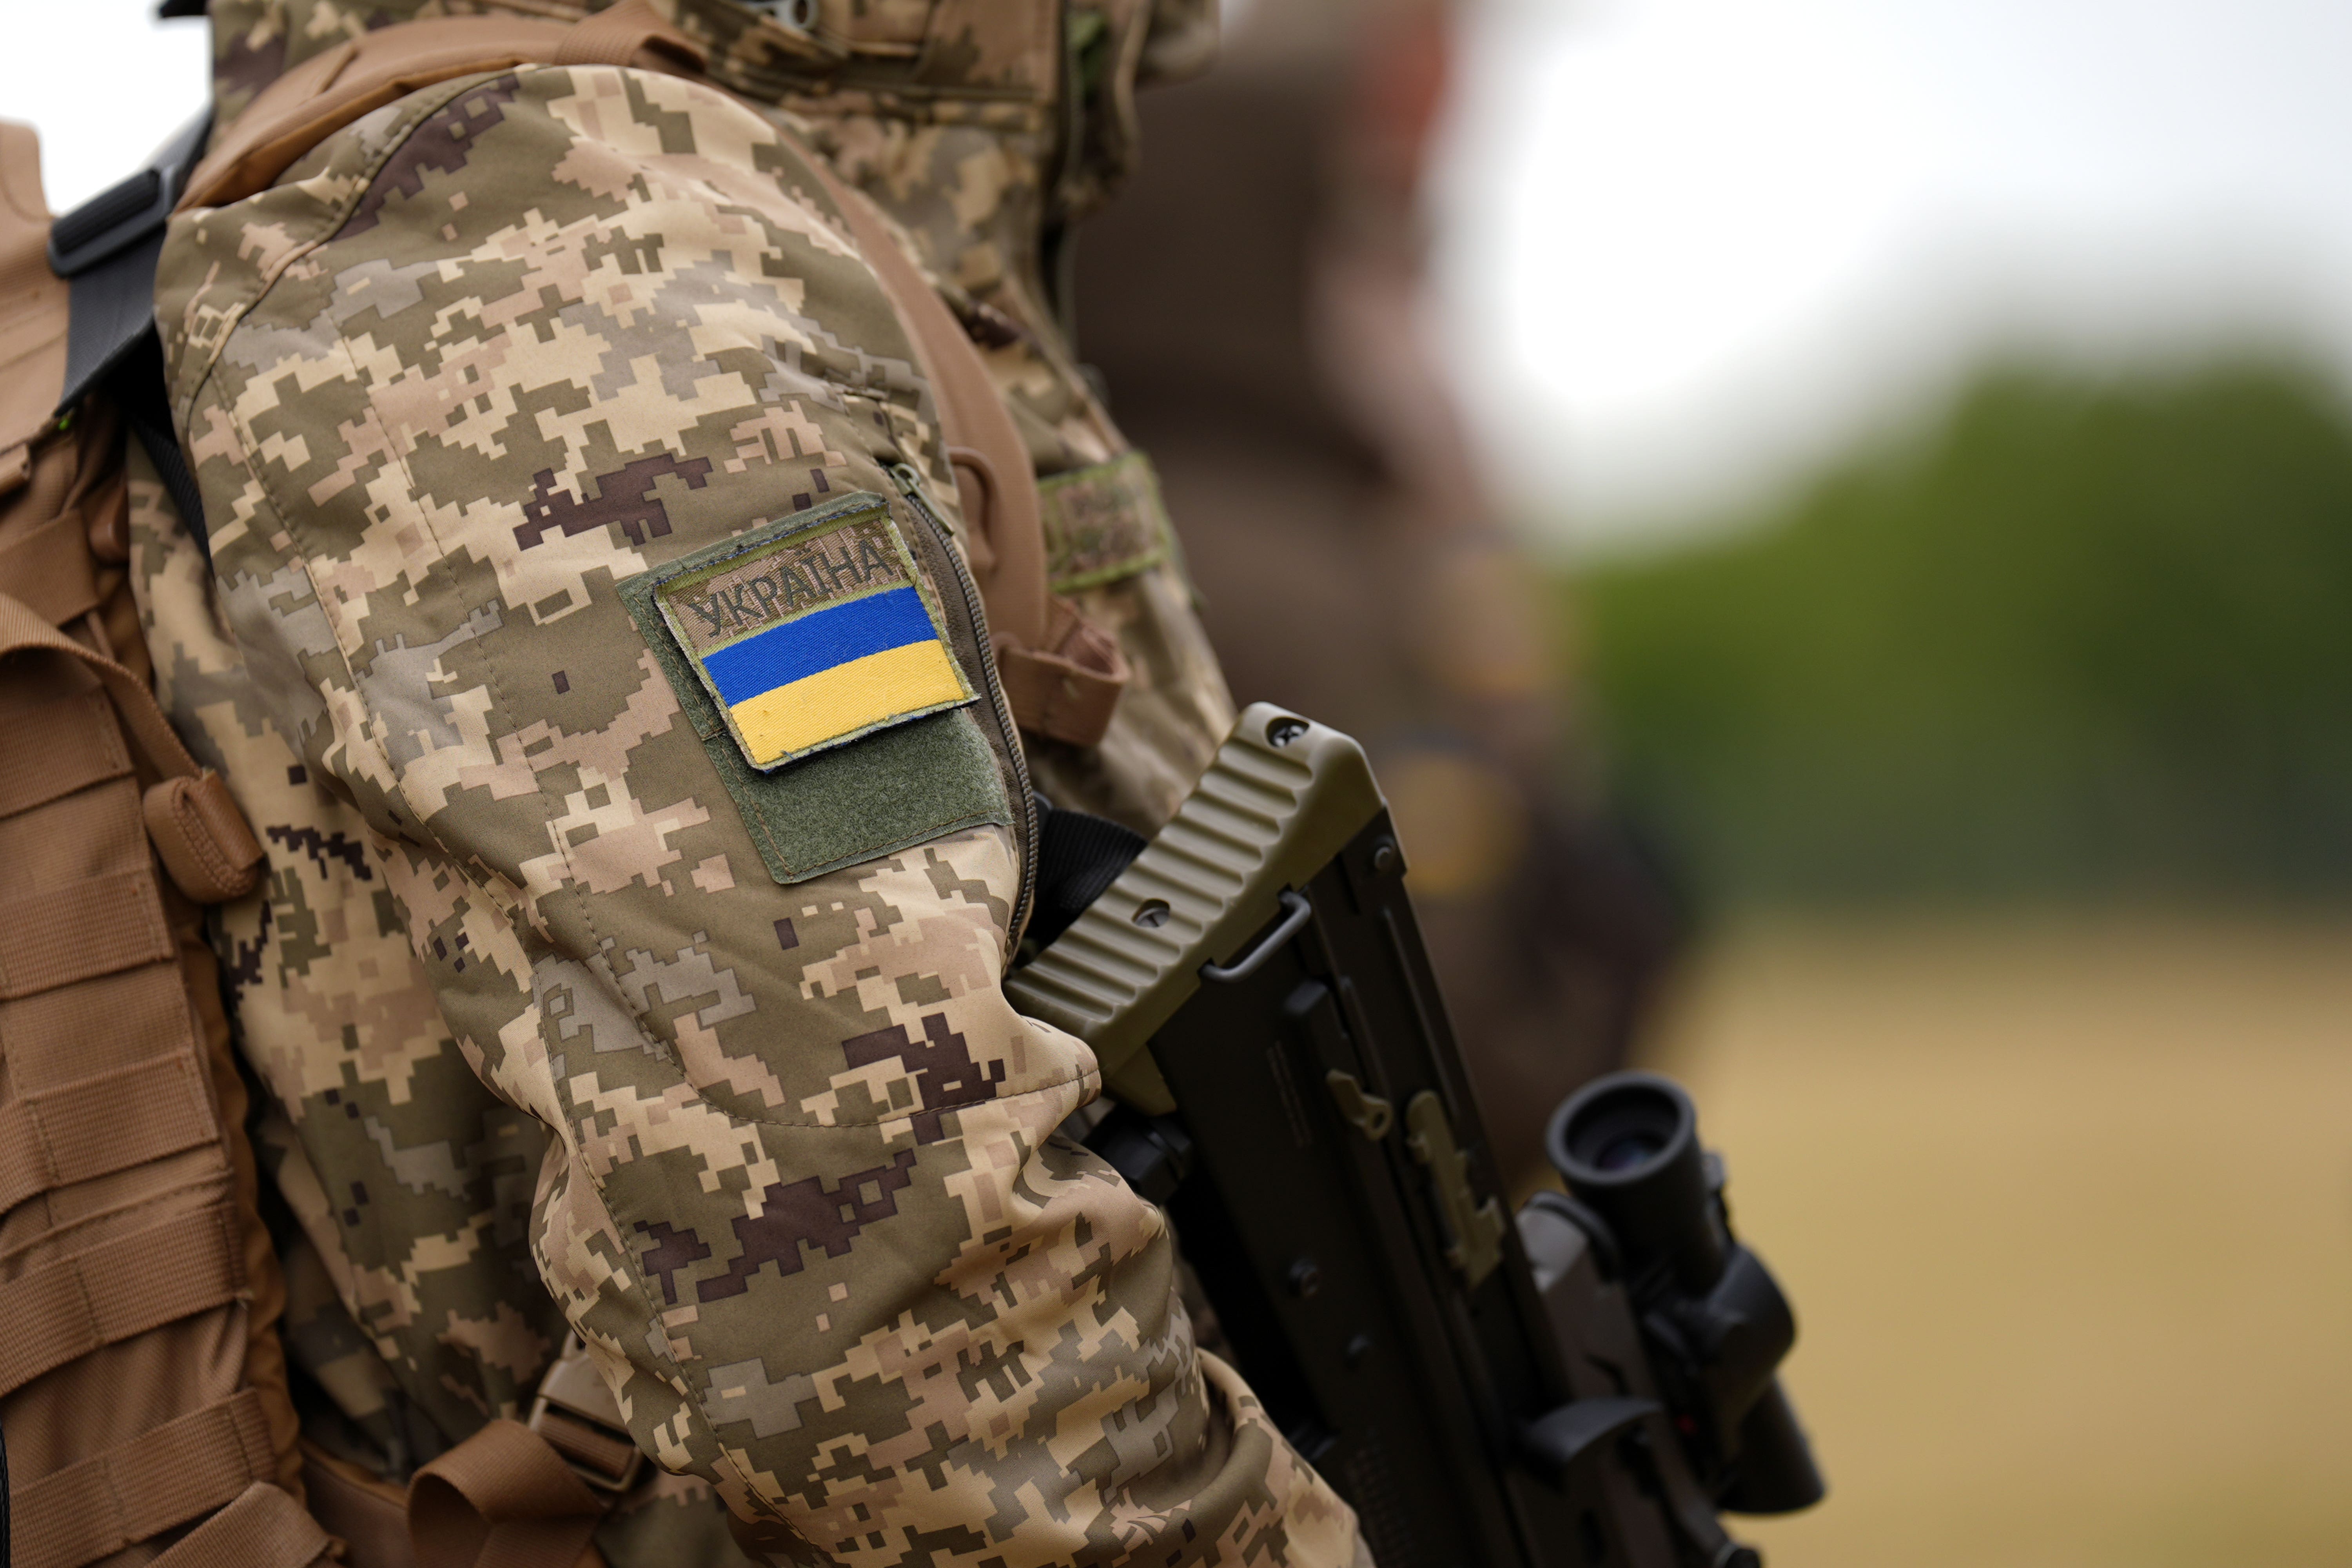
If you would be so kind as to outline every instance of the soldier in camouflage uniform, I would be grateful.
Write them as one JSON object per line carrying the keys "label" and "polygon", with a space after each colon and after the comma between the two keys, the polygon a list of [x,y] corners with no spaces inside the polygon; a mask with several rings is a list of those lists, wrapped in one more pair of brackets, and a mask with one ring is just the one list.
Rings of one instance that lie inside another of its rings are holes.
{"label": "soldier in camouflage uniform", "polygon": [[[134,488],[135,571],[164,703],[202,760],[226,773],[269,850],[265,889],[217,920],[242,1052],[264,1091],[257,1137],[274,1190],[312,1482],[395,1483],[496,1416],[519,1416],[569,1330],[578,1331],[657,1473],[605,1521],[596,1545],[615,1564],[737,1561],[725,1528],[767,1561],[859,1563],[1367,1563],[1351,1513],[1271,1427],[1234,1372],[1194,1345],[1164,1218],[1055,1127],[1098,1089],[1085,1045],[1013,1012],[999,987],[1029,900],[1030,781],[1053,800],[1152,829],[1171,813],[1233,718],[1141,467],[1071,366],[1040,283],[1041,237],[1100,197],[1132,153],[1131,85],[1202,57],[1200,11],[1121,0],[821,0],[814,27],[792,28],[730,0],[659,0],[658,10],[710,49],[708,82],[615,67],[532,67],[428,87],[333,134],[262,193],[173,220],[157,287],[173,412],[203,495],[211,563],[148,471]],[[894,216],[986,356],[1046,490],[1057,587],[1118,637],[1134,678],[1100,746],[1021,742],[994,707],[953,479],[908,334],[805,160],[810,148]],[[875,699],[829,731],[740,702],[692,628],[889,601],[907,608],[929,689]],[[578,16],[568,0],[213,0],[220,124],[271,79],[369,27],[455,11]]]}

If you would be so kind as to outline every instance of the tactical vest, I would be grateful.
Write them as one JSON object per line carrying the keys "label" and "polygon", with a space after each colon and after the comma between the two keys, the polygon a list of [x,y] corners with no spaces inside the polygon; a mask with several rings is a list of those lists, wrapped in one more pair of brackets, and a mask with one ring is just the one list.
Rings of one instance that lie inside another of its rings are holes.
{"label": "tactical vest", "polygon": [[[152,306],[113,289],[65,282],[152,247],[171,207],[217,205],[263,190],[306,152],[367,112],[437,81],[526,64],[607,64],[699,75],[705,48],[627,0],[577,25],[506,17],[440,18],[384,28],[302,62],[254,98],[192,171],[142,174],[51,227],[30,132],[0,122],[0,1424],[7,1441],[12,1560],[23,1568],[155,1562],[172,1568],[299,1568],[336,1552],[361,1568],[451,1568],[495,1560],[509,1568],[568,1568],[598,1561],[590,1533],[642,1464],[608,1393],[575,1345],[543,1379],[529,1424],[495,1420],[396,1489],[303,1451],[276,1331],[284,1289],[259,1216],[246,1088],[233,1059],[201,909],[252,890],[264,854],[220,778],[193,759],[158,708],[128,582],[127,428],[135,428],[192,527],[194,486],[142,380]],[[1129,675],[1116,642],[1049,590],[1039,490],[1025,445],[971,340],[877,209],[812,161],[911,334],[936,398],[1006,698],[1024,732],[1083,747],[1101,740]]]}
{"label": "tactical vest", "polygon": [[236,1556],[261,1568],[294,1568],[326,1552],[328,1538],[300,1508],[297,1428],[275,1327],[283,1291],[257,1211],[257,1169],[243,1131],[247,1095],[234,1063],[200,906],[250,890],[262,854],[219,777],[197,765],[156,707],[126,572],[128,493],[121,418],[102,401],[58,415],[67,360],[68,287],[51,269],[36,141],[22,127],[0,126],[0,1415],[9,1449],[11,1558],[24,1568],[55,1568],[154,1556],[173,1567]]}

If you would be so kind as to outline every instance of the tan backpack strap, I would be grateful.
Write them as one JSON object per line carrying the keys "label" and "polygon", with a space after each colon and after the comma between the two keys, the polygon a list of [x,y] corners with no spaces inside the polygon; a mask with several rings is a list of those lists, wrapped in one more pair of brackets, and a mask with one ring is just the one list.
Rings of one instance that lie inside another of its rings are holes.
{"label": "tan backpack strap", "polygon": [[1083,747],[1097,744],[1107,732],[1118,702],[1131,675],[1115,637],[1086,620],[1072,603],[1057,595],[1050,598],[1047,633],[1038,647],[1002,647],[997,649],[1001,682],[1021,728],[1030,733]]}
{"label": "tan backpack strap", "polygon": [[700,46],[663,21],[639,0],[626,0],[571,27],[553,20],[504,16],[456,16],[418,20],[373,31],[302,63],[270,83],[228,127],[193,174],[180,209],[224,205],[264,190],[310,149],[362,116],[425,88],[460,77],[540,64],[613,64],[679,73],[698,69],[705,58]]}
{"label": "tan backpack strap", "polygon": [[47,273],[46,250],[50,222],[41,174],[38,137],[33,127],[14,121],[0,121],[0,290],[12,290],[37,280],[36,272]]}
{"label": "tan backpack strap", "polygon": [[809,164],[842,212],[853,236],[909,331],[919,359],[937,398],[942,435],[967,522],[967,554],[982,597],[1003,690],[1016,722],[1024,732],[1086,747],[1100,742],[1131,674],[1115,641],[1048,590],[1042,500],[1029,453],[984,362],[939,294],[916,266],[871,201],[841,182],[821,160],[811,155]]}
{"label": "tan backpack strap", "polygon": [[1087,622],[1073,605],[1050,595],[1041,498],[1030,455],[979,352],[870,201],[841,181],[814,154],[808,164],[837,205],[861,250],[909,331],[919,360],[937,398],[941,432],[967,523],[966,552],[983,601],[1003,687],[1018,727],[1026,733],[1089,747],[1102,741],[1130,674],[1114,638]]}
{"label": "tan backpack strap", "polygon": [[52,419],[65,380],[69,289],[48,267],[47,249],[49,221],[41,183],[38,141],[31,128],[0,120],[0,494],[15,488],[26,476],[29,443]]}
{"label": "tan backpack strap", "polygon": [[254,1483],[273,1474],[276,1461],[259,1394],[248,1389],[142,1434],[137,1437],[11,1491],[11,1534],[13,1568],[79,1568],[239,1500]]}
{"label": "tan backpack strap", "polygon": [[512,1420],[497,1420],[418,1471],[409,1491],[409,1526],[417,1568],[574,1568],[590,1548],[591,1538],[608,1506],[539,1434]]}
{"label": "tan backpack strap", "polygon": [[480,72],[546,61],[566,32],[563,24],[528,18],[461,17],[423,20],[372,32],[303,62],[275,79],[218,136],[212,151],[195,168],[179,205],[180,210],[224,205],[266,189],[289,167],[319,143],[367,113],[437,82]]}
{"label": "tan backpack strap", "polygon": [[819,156],[810,153],[809,165],[839,208],[856,243],[910,333],[918,358],[937,398],[942,437],[955,471],[968,529],[967,552],[994,638],[1021,647],[1035,646],[1046,633],[1048,612],[1042,510],[1030,456],[983,361],[931,283],[921,274],[872,201],[837,178]]}
{"label": "tan backpack strap", "polygon": [[631,66],[647,56],[667,56],[675,67],[698,71],[707,64],[707,54],[702,46],[661,17],[646,0],[623,0],[603,11],[593,14],[570,28],[551,62],[559,65]]}
{"label": "tan backpack strap", "polygon": [[277,1486],[257,1481],[235,1500],[155,1560],[151,1568],[303,1568],[326,1555],[333,1544],[324,1530],[288,1492]]}

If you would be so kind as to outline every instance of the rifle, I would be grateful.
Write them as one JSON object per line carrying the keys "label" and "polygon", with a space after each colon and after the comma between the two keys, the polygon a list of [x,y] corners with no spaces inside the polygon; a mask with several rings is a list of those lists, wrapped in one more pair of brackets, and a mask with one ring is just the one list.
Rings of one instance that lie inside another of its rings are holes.
{"label": "rifle", "polygon": [[1763,1264],[1730,1233],[1720,1161],[1703,1152],[1690,1100],[1653,1074],[1613,1074],[1570,1097],[1550,1121],[1549,1148],[1568,1191],[1539,1193],[1507,1216],[1464,1071],[1405,890],[1403,857],[1362,750],[1349,737],[1265,703],[1248,709],[1183,807],[1076,920],[1005,983],[1018,1007],[1089,1041],[1113,1102],[1085,1141],[1168,1215],[1244,1373],[1276,1425],[1357,1510],[1379,1568],[1462,1563],[1494,1568],[1755,1568],[1761,1557],[1725,1534],[1718,1511],[1780,1512],[1810,1506],[1824,1489],[1775,1371],[1796,1332],[1789,1307]]}

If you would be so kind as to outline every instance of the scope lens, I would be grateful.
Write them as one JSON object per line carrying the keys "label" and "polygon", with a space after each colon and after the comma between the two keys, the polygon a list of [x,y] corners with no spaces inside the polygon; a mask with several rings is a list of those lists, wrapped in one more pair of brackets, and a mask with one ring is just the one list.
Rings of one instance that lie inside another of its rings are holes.
{"label": "scope lens", "polygon": [[1593,1163],[1601,1171],[1614,1173],[1633,1168],[1655,1157],[1664,1148],[1664,1141],[1643,1132],[1638,1132],[1613,1139],[1601,1149]]}
{"label": "scope lens", "polygon": [[1679,1097],[1651,1083],[1635,1080],[1619,1082],[1571,1102],[1558,1131],[1559,1150],[1570,1162],[1561,1167],[1573,1182],[1577,1166],[1594,1176],[1634,1178],[1674,1149],[1685,1120]]}

